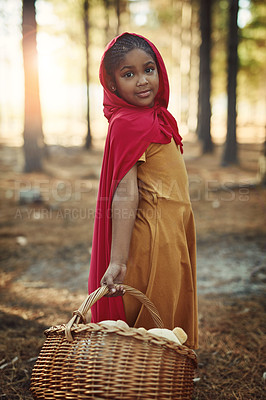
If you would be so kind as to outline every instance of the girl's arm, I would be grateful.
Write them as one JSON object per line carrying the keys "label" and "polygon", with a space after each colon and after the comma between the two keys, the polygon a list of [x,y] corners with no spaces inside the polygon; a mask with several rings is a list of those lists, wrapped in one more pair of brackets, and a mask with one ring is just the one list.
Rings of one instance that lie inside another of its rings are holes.
{"label": "girl's arm", "polygon": [[137,165],[135,164],[123,178],[118,185],[113,198],[112,205],[112,238],[110,263],[100,283],[107,285],[113,295],[119,295],[123,294],[123,290],[122,286],[117,291],[114,287],[114,284],[123,283],[126,273],[126,266],[129,252],[131,237],[135,221],[139,199],[139,195],[137,181]]}

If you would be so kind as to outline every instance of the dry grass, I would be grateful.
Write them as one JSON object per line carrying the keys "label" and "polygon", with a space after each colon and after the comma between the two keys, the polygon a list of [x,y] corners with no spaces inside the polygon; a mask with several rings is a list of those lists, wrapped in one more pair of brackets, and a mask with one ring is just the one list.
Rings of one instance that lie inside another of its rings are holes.
{"label": "dry grass", "polygon": [[263,374],[266,370],[265,347],[265,300],[261,297],[239,298],[200,298],[199,306],[200,312],[200,348],[198,352],[199,360],[198,376],[200,380],[196,385],[194,399],[223,400],[252,400],[265,398],[265,385],[263,381]]}
{"label": "dry grass", "polygon": [[0,366],[1,370],[0,379],[0,399],[18,399],[32,399],[30,392],[28,391],[32,367],[34,363],[37,352],[38,353],[43,342],[43,337],[42,332],[44,327],[36,322],[32,321],[28,321],[18,316],[10,315],[1,312],[1,322],[0,339],[1,343],[0,348]]}

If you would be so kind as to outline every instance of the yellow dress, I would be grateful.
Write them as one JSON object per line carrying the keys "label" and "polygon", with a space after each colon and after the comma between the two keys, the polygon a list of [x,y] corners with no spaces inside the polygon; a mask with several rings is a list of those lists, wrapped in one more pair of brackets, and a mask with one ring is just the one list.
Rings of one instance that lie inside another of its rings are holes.
{"label": "yellow dress", "polygon": [[[187,345],[192,348],[197,348],[198,344],[197,302],[196,287],[196,247],[194,219],[189,196],[187,172],[179,148],[173,140],[168,144],[151,144],[138,162],[138,182],[140,198],[138,211],[132,235],[126,277],[124,283],[140,290],[155,304],[164,323],[165,328],[172,329],[177,326],[182,327],[188,335]],[[149,313],[141,303],[128,294],[123,297],[127,322],[130,326],[152,328],[154,324]]]}

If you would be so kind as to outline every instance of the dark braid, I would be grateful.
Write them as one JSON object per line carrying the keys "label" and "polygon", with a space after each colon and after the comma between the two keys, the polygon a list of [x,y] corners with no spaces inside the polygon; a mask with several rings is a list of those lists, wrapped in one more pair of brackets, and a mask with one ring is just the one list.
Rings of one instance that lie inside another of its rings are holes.
{"label": "dark braid", "polygon": [[135,49],[140,49],[144,51],[151,56],[156,63],[157,63],[156,55],[151,47],[146,40],[138,36],[133,35],[126,33],[117,39],[115,43],[106,53],[104,59],[104,66],[108,75],[113,77],[115,71],[128,52]]}

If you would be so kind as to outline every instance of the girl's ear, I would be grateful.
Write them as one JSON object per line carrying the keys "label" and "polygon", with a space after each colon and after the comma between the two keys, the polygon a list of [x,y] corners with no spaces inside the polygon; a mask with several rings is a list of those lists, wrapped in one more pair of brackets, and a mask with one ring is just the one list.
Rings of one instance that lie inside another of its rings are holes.
{"label": "girl's ear", "polygon": [[116,86],[114,81],[113,80],[109,80],[108,84],[109,88],[112,92],[115,92],[116,90]]}

